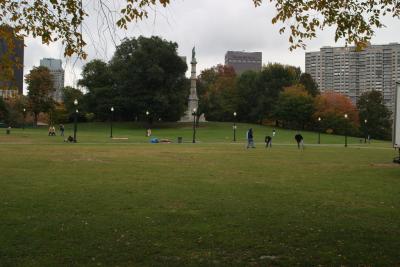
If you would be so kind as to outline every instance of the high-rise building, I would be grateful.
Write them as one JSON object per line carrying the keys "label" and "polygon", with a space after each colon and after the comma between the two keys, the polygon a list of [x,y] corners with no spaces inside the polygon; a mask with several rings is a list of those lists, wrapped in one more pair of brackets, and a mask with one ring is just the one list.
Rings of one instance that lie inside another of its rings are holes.
{"label": "high-rise building", "polygon": [[330,90],[344,94],[350,97],[355,104],[361,93],[373,90],[382,92],[385,104],[389,109],[393,110],[394,100],[394,94],[396,86],[396,81],[400,80],[400,44],[396,43],[392,43],[385,45],[369,45],[361,51],[357,51],[355,47],[323,47],[317,52],[310,52],[306,53],[305,71],[311,75],[318,85],[322,92]]}
{"label": "high-rise building", "polygon": [[49,58],[45,58],[41,60],[40,61],[40,66],[47,67],[52,75],[52,78],[55,90],[53,94],[53,99],[58,102],[62,102],[62,90],[64,86],[64,71],[62,67],[62,60],[58,59]]}
{"label": "high-rise building", "polygon": [[262,66],[262,52],[252,52],[232,51],[228,51],[225,55],[225,65],[232,66],[237,74],[239,75],[248,70],[259,71],[261,70]]}
{"label": "high-rise building", "polygon": [[[13,51],[9,51],[7,46],[7,42],[4,37],[0,37],[0,58],[4,58],[3,57],[11,59],[12,64],[14,65],[13,70],[13,74],[11,79],[4,80],[0,80],[0,97],[5,98],[9,98],[14,96],[18,94],[23,94],[23,75],[24,53],[24,41],[17,38],[13,38],[13,44],[14,46]],[[4,79],[6,78],[0,75],[0,79]],[[1,68],[0,66],[0,71],[2,71]],[[7,53],[9,56],[8,58]]]}

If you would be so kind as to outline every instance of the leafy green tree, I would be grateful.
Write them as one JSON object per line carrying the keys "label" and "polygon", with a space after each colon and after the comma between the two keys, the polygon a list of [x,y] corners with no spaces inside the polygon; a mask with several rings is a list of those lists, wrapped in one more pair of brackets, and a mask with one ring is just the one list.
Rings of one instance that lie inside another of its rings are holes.
{"label": "leafy green tree", "polygon": [[274,112],[274,115],[276,119],[283,121],[283,126],[286,127],[298,129],[304,129],[306,125],[312,121],[312,117],[315,111],[314,104],[314,98],[305,90],[304,86],[300,85],[295,85],[285,88],[284,90],[280,95],[276,104]]}
{"label": "leafy green tree", "polygon": [[[229,66],[220,65],[203,71],[199,77],[199,84],[201,84],[199,94],[200,92],[199,110],[205,113],[206,119],[212,121],[232,121],[234,112],[237,111],[238,96],[237,91],[236,78],[236,74],[233,68]],[[204,87],[204,90],[201,88]]]}
{"label": "leafy green tree", "polygon": [[[113,87],[113,80],[111,71],[107,63],[97,59],[95,59],[87,63],[84,67],[82,73],[82,79],[77,83],[81,86],[86,87],[87,93],[83,96],[82,101],[85,105],[86,112],[87,111],[95,114],[97,119],[102,120],[107,120],[109,117],[109,110],[111,106],[118,106],[117,100],[118,96],[116,90],[114,85]],[[120,109],[116,108],[116,112]]]}
{"label": "leafy green tree", "polygon": [[361,95],[357,103],[358,108],[360,117],[360,129],[361,133],[365,136],[369,135],[373,138],[378,139],[385,139],[390,140],[392,131],[391,128],[392,123],[391,118],[391,113],[385,105],[383,98],[382,93],[377,91],[369,91],[371,92],[366,92]]}
{"label": "leafy green tree", "polygon": [[269,64],[263,68],[261,72],[255,72],[249,71],[244,73],[239,77],[238,84],[238,91],[240,102],[238,105],[238,118],[241,120],[251,122],[257,122],[261,123],[263,119],[271,116],[274,107],[283,88],[290,86],[297,83],[301,72],[300,69],[292,66],[287,66],[275,63],[276,64]]}
{"label": "leafy green tree", "polygon": [[41,67],[35,67],[26,75],[25,80],[28,86],[28,101],[30,109],[34,116],[34,122],[36,126],[37,124],[38,117],[41,112],[48,112],[52,110],[54,106],[54,102],[51,95],[54,91],[52,76],[49,70],[45,67],[39,66]]}
{"label": "leafy green tree", "polygon": [[140,38],[125,39],[118,47],[110,63],[110,67],[113,80],[113,85],[112,89],[115,90],[115,105],[119,111],[119,116],[124,119],[131,119],[135,117],[145,119],[145,112],[149,110],[151,119],[161,119],[164,121],[178,121],[183,114],[186,108],[188,92],[187,81],[185,74],[187,68],[186,64],[177,54],[177,44],[157,37],[145,38],[147,37],[138,37]]}
{"label": "leafy green tree", "polygon": [[299,80],[299,84],[303,85],[305,89],[310,95],[314,97],[318,95],[321,92],[319,92],[317,83],[314,80],[310,74],[306,73],[302,73],[300,76]]}
{"label": "leafy green tree", "polygon": [[111,86],[112,82],[111,73],[107,63],[99,59],[95,59],[84,65],[82,72],[82,79],[78,83],[78,84],[87,88],[89,93],[94,91],[98,88],[101,88],[105,86]]}

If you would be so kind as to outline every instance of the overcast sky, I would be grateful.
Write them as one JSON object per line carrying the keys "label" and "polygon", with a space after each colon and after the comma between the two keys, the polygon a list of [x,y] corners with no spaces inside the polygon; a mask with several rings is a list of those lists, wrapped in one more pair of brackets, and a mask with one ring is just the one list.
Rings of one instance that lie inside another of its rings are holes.
{"label": "overcast sky", "polygon": [[[179,47],[177,52],[181,55],[190,58],[192,46],[196,45],[196,55],[198,63],[198,73],[203,69],[224,63],[224,56],[227,50],[247,51],[252,52],[259,51],[263,52],[263,63],[276,62],[298,66],[304,70],[305,52],[318,50],[322,46],[333,46],[344,45],[341,41],[335,44],[334,39],[334,29],[329,29],[319,33],[316,39],[307,42],[307,50],[300,49],[290,52],[288,42],[288,36],[279,34],[279,25],[272,25],[271,20],[275,12],[274,7],[266,2],[261,7],[255,8],[251,0],[174,0],[167,8],[157,7],[150,11],[149,19],[136,23],[132,23],[127,31],[106,28],[105,17],[96,1],[86,0],[86,8],[91,12],[83,28],[84,35],[88,44],[86,49],[89,55],[87,61],[96,58],[102,59],[106,61],[110,59],[115,49],[115,44],[119,44],[124,37],[132,37],[157,35],[167,40],[176,42]],[[78,61],[73,58],[63,58],[63,48],[59,43],[48,46],[42,45],[40,39],[26,38],[24,75],[34,66],[38,66],[41,58],[49,57],[62,59],[65,70],[65,85],[74,86],[80,77],[81,68],[86,62]],[[372,40],[372,44],[381,44],[393,42],[400,42],[398,32],[400,28],[400,20],[385,19],[387,28],[377,30],[376,35]],[[119,10],[118,3],[123,2],[118,0],[109,0],[111,9]],[[108,17],[109,21],[113,19]]]}

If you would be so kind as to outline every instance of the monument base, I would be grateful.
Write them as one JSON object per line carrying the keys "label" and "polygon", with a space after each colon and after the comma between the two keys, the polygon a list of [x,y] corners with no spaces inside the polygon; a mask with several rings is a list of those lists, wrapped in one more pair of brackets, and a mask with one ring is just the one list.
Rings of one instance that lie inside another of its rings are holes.
{"label": "monument base", "polygon": [[[191,113],[187,112],[186,113],[179,121],[180,122],[193,122],[193,115]],[[204,114],[200,114],[202,115],[198,118],[198,122],[207,122],[205,118]]]}

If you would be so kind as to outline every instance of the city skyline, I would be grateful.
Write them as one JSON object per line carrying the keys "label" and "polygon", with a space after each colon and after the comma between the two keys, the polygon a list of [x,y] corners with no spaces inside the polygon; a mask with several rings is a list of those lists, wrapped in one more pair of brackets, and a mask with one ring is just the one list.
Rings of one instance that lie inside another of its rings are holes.
{"label": "city skyline", "polygon": [[[89,61],[96,58],[108,61],[122,38],[155,35],[178,44],[178,55],[190,57],[191,48],[196,45],[199,62],[198,69],[199,74],[203,69],[224,63],[224,57],[227,50],[252,52],[259,51],[263,53],[263,63],[276,62],[297,66],[305,71],[305,52],[312,51],[318,51],[321,46],[341,46],[345,44],[341,41],[334,43],[334,28],[319,33],[316,39],[306,40],[307,50],[300,49],[290,52],[289,47],[288,36],[279,34],[280,25],[272,25],[271,20],[275,10],[267,5],[255,8],[250,1],[234,1],[222,0],[217,2],[209,0],[198,2],[189,0],[182,2],[174,2],[166,8],[159,7],[154,10],[146,20],[131,24],[127,31],[112,29],[112,36],[104,26],[98,24],[98,17],[96,13],[100,10],[95,5],[90,9],[92,13],[83,28],[83,32],[87,42],[88,60],[82,61],[71,58],[67,59],[63,58],[63,50],[60,43],[56,43],[49,46],[42,45],[39,39],[26,38],[25,61],[24,75],[34,66],[38,66],[41,58],[48,57],[63,59],[63,67],[65,71],[65,85],[75,85],[80,76],[82,66]],[[393,37],[394,29],[400,27],[400,20],[385,18],[384,21],[387,27],[377,31],[370,43],[377,44],[383,44],[395,42],[400,42],[400,40]],[[26,93],[26,84],[24,89]]]}

